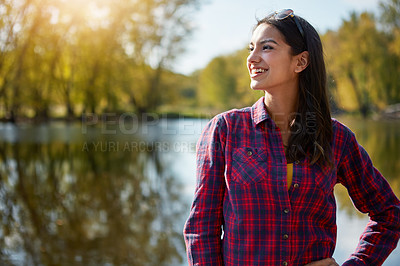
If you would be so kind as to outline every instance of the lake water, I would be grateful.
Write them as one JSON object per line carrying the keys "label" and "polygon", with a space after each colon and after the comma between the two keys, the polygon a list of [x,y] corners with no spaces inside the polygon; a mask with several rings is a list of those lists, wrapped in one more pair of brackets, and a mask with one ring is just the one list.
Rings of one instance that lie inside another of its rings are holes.
{"label": "lake water", "polygon": [[[182,232],[183,225],[188,214],[194,190],[195,178],[195,144],[207,120],[193,119],[151,119],[139,124],[126,115],[119,123],[91,121],[87,124],[73,123],[51,123],[40,125],[24,125],[0,124],[0,217],[2,225],[0,229],[0,265],[187,265]],[[356,134],[358,140],[368,151],[375,165],[387,178],[396,194],[400,197],[400,121],[375,121],[343,117],[338,119],[348,125]],[[338,240],[334,258],[341,264],[355,248],[359,237],[369,219],[355,210],[344,188],[337,186],[335,190],[338,203]],[[389,266],[400,266],[400,248],[396,248],[384,265]]]}

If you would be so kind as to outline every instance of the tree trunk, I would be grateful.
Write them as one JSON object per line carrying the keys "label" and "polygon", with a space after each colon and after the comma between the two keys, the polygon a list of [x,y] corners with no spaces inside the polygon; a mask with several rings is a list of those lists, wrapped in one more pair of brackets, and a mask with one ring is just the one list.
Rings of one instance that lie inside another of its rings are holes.
{"label": "tree trunk", "polygon": [[367,117],[368,113],[370,109],[368,104],[369,103],[365,101],[365,98],[358,86],[358,85],[353,73],[350,70],[347,74],[348,77],[352,85],[354,91],[356,95],[357,105],[358,103],[358,108],[363,118]]}

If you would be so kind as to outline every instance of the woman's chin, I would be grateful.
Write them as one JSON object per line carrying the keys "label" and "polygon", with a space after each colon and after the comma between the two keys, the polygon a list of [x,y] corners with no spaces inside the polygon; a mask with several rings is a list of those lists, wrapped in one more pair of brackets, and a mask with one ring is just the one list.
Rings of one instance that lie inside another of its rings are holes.
{"label": "woman's chin", "polygon": [[253,90],[265,90],[265,85],[264,85],[260,82],[253,80],[251,80],[250,84],[250,88]]}
{"label": "woman's chin", "polygon": [[266,89],[262,86],[258,85],[250,85],[250,87],[252,90],[263,91]]}

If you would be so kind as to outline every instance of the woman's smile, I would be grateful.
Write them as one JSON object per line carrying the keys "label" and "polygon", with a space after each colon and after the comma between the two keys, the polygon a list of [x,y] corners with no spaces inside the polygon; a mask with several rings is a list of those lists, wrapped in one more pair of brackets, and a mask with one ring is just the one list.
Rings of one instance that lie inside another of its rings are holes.
{"label": "woman's smile", "polygon": [[250,77],[252,78],[256,78],[260,76],[268,71],[268,69],[258,68],[252,68],[251,66],[250,71]]}

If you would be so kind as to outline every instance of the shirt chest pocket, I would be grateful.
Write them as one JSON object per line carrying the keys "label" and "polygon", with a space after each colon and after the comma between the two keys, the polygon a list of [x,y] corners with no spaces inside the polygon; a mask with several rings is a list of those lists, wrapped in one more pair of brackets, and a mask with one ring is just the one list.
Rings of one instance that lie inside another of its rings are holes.
{"label": "shirt chest pocket", "polygon": [[237,148],[233,150],[232,159],[232,163],[231,176],[233,181],[241,184],[248,185],[263,181],[267,178],[268,156],[267,150],[263,149],[248,148],[244,147],[242,148]]}

